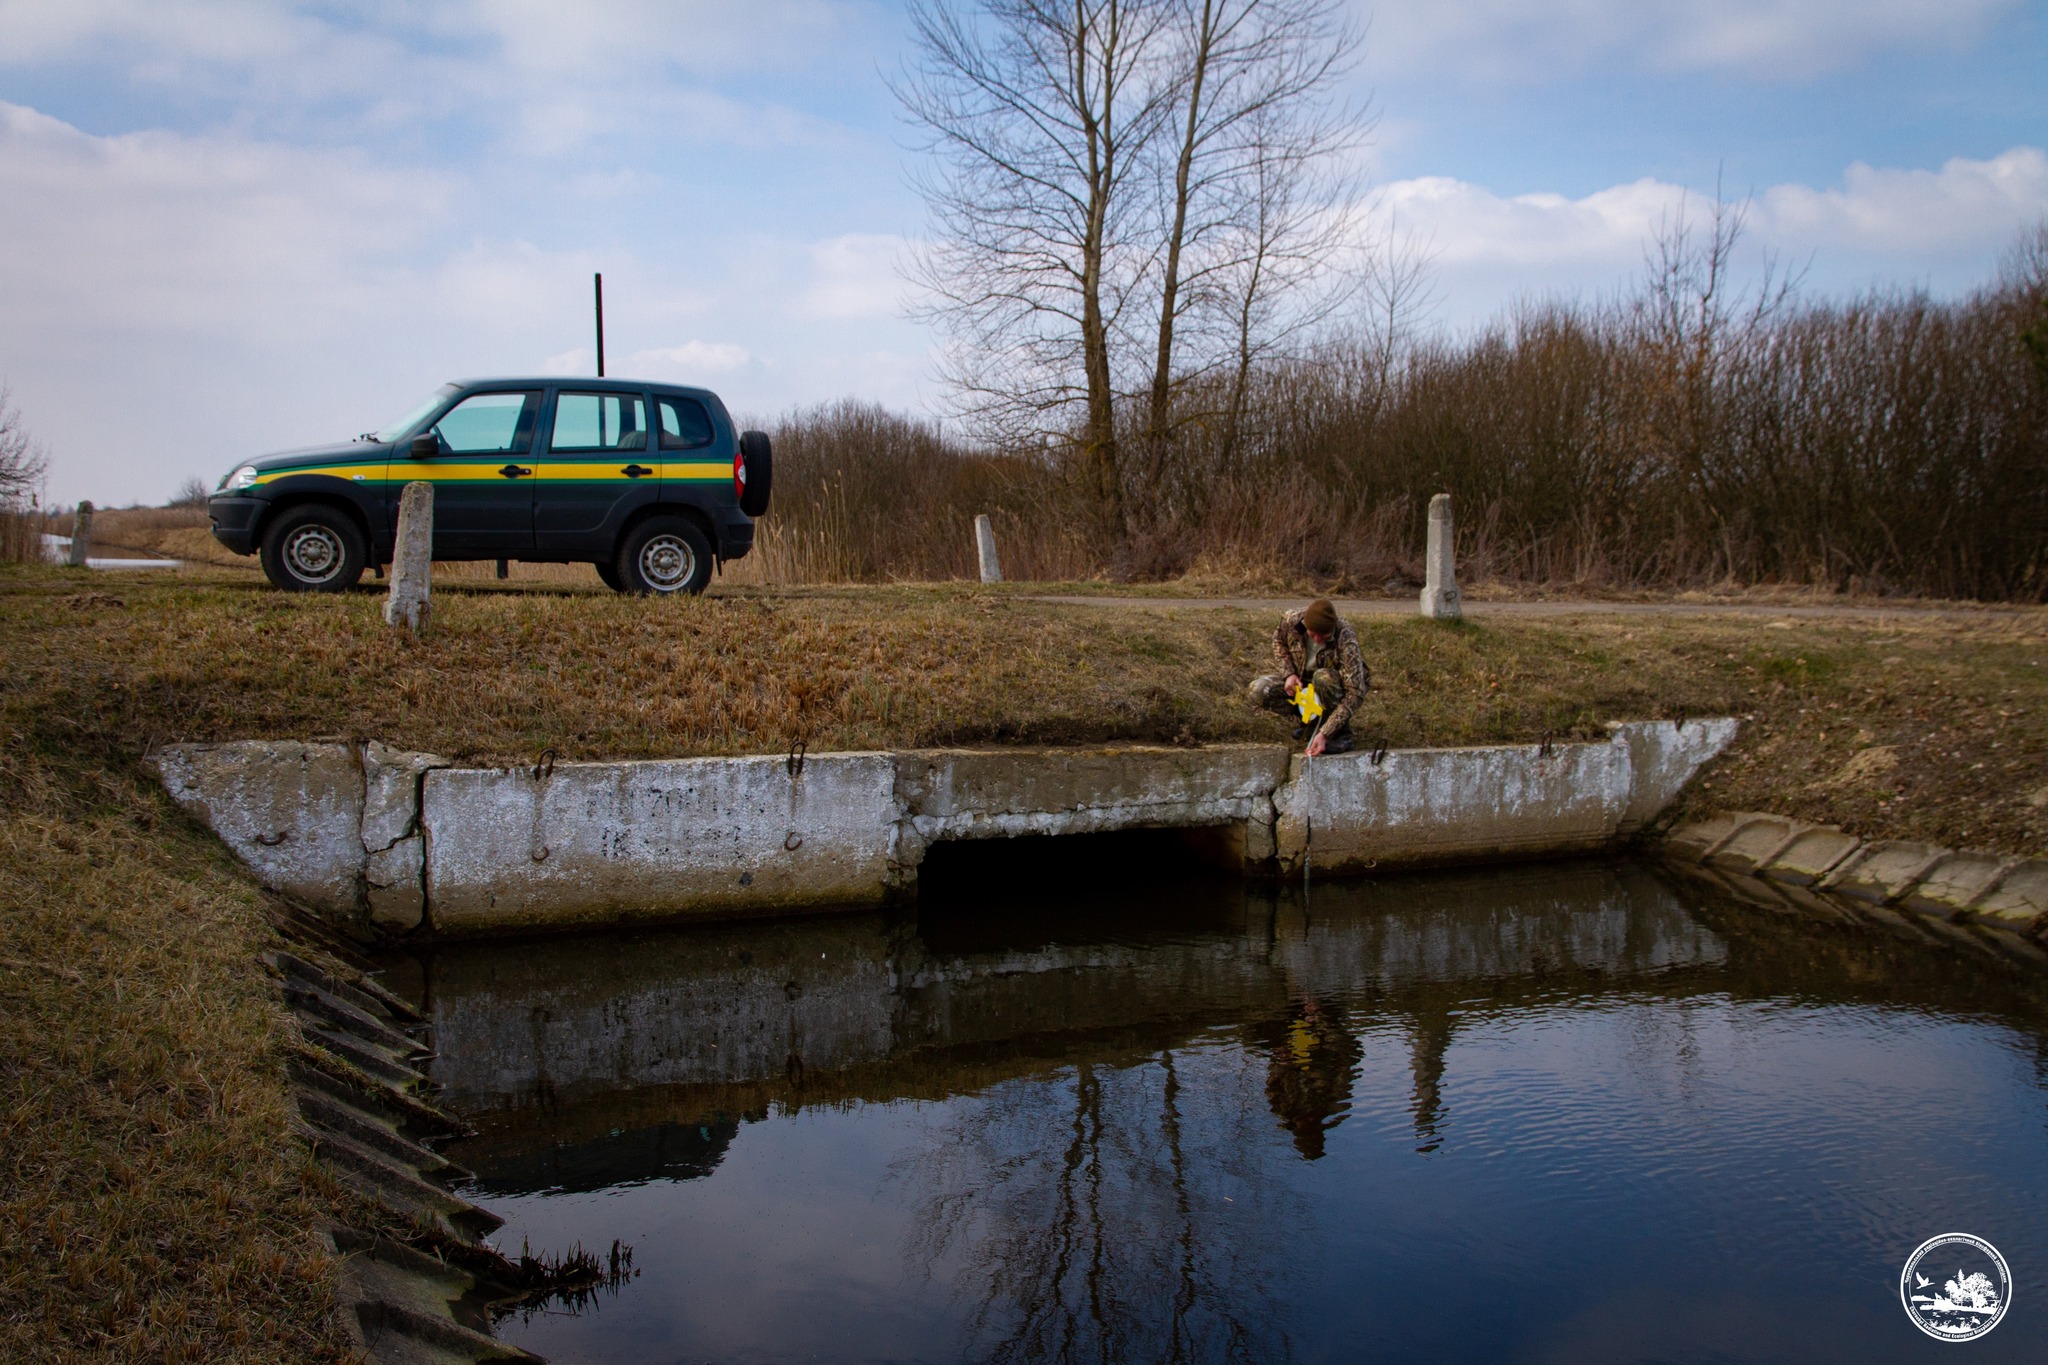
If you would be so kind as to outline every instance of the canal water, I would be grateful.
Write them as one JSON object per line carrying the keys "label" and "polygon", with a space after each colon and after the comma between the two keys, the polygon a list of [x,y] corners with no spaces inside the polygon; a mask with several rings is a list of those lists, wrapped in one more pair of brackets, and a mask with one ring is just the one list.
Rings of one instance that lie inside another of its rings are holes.
{"label": "canal water", "polygon": [[[633,1274],[610,1291],[514,1313],[498,1333],[559,1362],[998,1361],[2041,1361],[2048,1351],[2048,981],[1975,948],[1769,912],[1647,864],[1571,864],[1285,889],[1161,875],[1178,860],[1138,842],[1091,863],[1025,847],[996,862],[933,867],[919,911],[447,947],[388,965],[433,1021],[440,1095],[478,1130],[446,1152],[476,1174],[469,1194],[509,1220],[495,1240],[507,1252],[631,1247]],[[2011,1310],[1988,1336],[1957,1346],[1923,1336],[1900,1304],[1901,1267],[1920,1242],[1949,1231],[1987,1238],[2012,1268]]]}

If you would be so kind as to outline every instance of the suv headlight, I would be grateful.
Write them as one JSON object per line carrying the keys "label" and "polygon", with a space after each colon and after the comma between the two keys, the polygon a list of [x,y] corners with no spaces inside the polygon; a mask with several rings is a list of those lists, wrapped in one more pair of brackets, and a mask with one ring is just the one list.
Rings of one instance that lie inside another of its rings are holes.
{"label": "suv headlight", "polygon": [[237,468],[223,479],[219,491],[230,492],[245,489],[254,485],[258,477],[258,469],[253,465],[245,465]]}

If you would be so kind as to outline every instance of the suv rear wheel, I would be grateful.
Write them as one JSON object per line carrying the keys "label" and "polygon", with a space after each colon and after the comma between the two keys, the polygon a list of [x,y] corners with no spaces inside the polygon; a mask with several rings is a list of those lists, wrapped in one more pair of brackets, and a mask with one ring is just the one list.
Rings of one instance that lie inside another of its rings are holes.
{"label": "suv rear wheel", "polygon": [[694,523],[680,516],[654,516],[634,527],[622,540],[615,568],[624,591],[640,594],[702,593],[712,572],[712,552],[706,536]]}
{"label": "suv rear wheel", "polygon": [[268,579],[281,590],[299,592],[343,592],[355,586],[365,567],[368,552],[363,535],[351,517],[337,509],[313,503],[291,508],[278,515],[264,533],[259,560]]}

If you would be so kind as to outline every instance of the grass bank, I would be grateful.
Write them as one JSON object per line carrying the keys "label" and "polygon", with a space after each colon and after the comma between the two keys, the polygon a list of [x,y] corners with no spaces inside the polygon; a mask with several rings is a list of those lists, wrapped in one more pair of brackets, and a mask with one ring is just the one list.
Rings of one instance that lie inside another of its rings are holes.
{"label": "grass bank", "polygon": [[[10,733],[55,751],[82,746],[118,764],[163,741],[330,735],[374,737],[467,762],[528,762],[547,747],[566,760],[781,751],[799,738],[818,750],[959,744],[1225,741],[1285,738],[1285,724],[1243,704],[1243,683],[1265,665],[1268,612],[1059,605],[1030,600],[1036,586],[917,585],[717,590],[698,600],[641,601],[558,583],[445,582],[436,597],[433,631],[417,640],[382,626],[377,595],[287,596],[233,570],[114,577],[29,567],[0,576],[0,633],[7,659],[4,705]],[[1359,623],[1376,686],[1358,724],[1396,747],[1598,736],[1609,719],[1732,713],[1752,718],[1736,750],[1711,776],[1711,798],[1840,822],[1872,837],[1922,837],[1960,845],[2036,852],[2048,837],[2048,610],[1979,609],[1950,616],[1776,620],[1748,616],[1496,618],[1447,626],[1408,617]]]}
{"label": "grass bank", "polygon": [[[416,640],[382,626],[377,596],[288,597],[233,569],[120,576],[31,566],[0,571],[0,1191],[0,1358],[337,1359],[341,1344],[326,1335],[327,1275],[304,1230],[346,1207],[289,1139],[282,1063],[296,1035],[250,959],[273,939],[260,897],[221,849],[168,805],[138,766],[150,746],[172,740],[361,735],[476,762],[710,754],[953,744],[1282,740],[1285,723],[1247,708],[1241,688],[1264,665],[1268,612],[1059,606],[1029,601],[1030,587],[720,588],[701,600],[639,601],[563,583],[443,583],[431,633]],[[1376,682],[1360,730],[1398,746],[1597,736],[1608,719],[1734,713],[1752,719],[1695,802],[1780,810],[1864,833],[2028,853],[2048,843],[2048,611],[1981,611],[1880,621],[1586,616],[1441,625],[1408,618],[1360,623]]]}
{"label": "grass bank", "polygon": [[68,726],[58,746],[18,684],[16,640],[10,639],[0,747],[0,1255],[0,1360],[332,1362],[351,1358],[331,1319],[331,1267],[309,1235],[316,1223],[370,1218],[285,1136],[291,1113],[283,1063],[297,1036],[253,957],[276,942],[258,893],[218,844],[184,820],[109,737]]}

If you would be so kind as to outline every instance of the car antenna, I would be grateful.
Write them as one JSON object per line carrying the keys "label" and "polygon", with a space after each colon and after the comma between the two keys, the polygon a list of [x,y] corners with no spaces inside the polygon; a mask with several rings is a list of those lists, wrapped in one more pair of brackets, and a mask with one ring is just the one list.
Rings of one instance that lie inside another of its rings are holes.
{"label": "car antenna", "polygon": [[594,273],[594,280],[596,339],[597,377],[605,377],[604,347],[604,327],[602,273]]}

